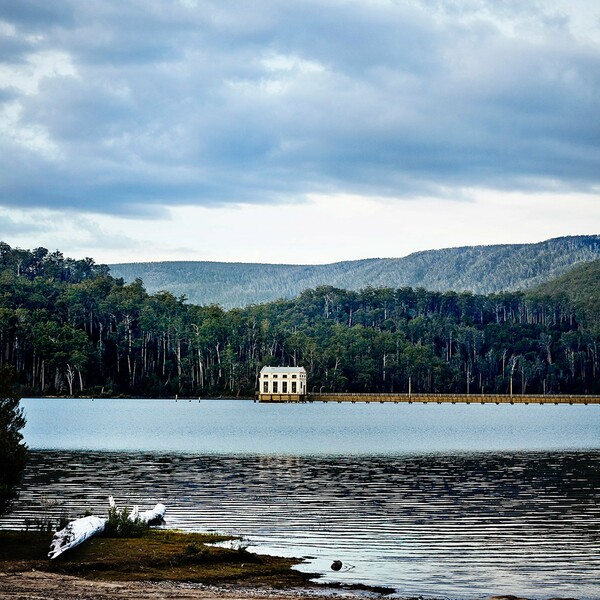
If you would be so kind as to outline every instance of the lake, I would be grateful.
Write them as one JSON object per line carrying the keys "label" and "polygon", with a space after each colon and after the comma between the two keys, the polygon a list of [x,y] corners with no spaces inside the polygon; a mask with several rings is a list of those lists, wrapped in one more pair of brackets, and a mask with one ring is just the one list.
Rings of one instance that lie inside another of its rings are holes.
{"label": "lake", "polygon": [[[109,493],[122,505],[140,504],[145,508],[160,500],[167,505],[167,526],[192,530],[212,530],[243,535],[254,551],[307,558],[298,569],[324,573],[323,580],[391,586],[401,595],[420,595],[468,600],[495,593],[517,593],[533,598],[569,596],[590,600],[600,598],[600,407],[539,405],[259,404],[248,401],[101,400],[24,399],[28,422],[24,434],[33,451],[21,497],[14,513],[0,522],[2,527],[21,527],[26,517],[67,513],[74,516],[88,508],[105,514]],[[337,574],[328,568],[336,558],[345,564]]]}

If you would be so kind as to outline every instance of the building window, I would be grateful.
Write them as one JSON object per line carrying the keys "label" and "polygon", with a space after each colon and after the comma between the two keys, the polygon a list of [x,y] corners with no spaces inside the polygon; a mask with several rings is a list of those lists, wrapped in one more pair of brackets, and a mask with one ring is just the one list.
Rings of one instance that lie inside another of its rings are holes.
{"label": "building window", "polygon": [[277,374],[273,374],[273,378],[277,378],[279,376]]}
{"label": "building window", "polygon": [[296,374],[292,374],[292,378],[295,379],[297,378],[297,375]]}
{"label": "building window", "polygon": [[283,374],[282,377],[283,378],[287,378],[287,374]]}
{"label": "building window", "polygon": [[263,393],[268,393],[268,383],[266,380],[263,384]]}
{"label": "building window", "polygon": [[292,393],[296,393],[297,391],[297,383],[298,382],[294,381],[292,383]]}
{"label": "building window", "polygon": [[287,381],[282,383],[282,393],[287,393]]}
{"label": "building window", "polygon": [[273,393],[278,393],[278,382],[274,381],[276,382],[273,382]]}

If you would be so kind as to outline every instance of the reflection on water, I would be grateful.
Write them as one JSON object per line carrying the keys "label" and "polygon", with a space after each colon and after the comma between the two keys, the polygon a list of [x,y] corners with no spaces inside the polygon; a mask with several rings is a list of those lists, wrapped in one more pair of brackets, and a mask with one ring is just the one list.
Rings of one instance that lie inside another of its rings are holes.
{"label": "reflection on water", "polygon": [[[168,506],[166,526],[194,530],[215,530],[245,535],[259,551],[312,558],[299,568],[325,571],[327,579],[394,586],[399,594],[475,598],[494,593],[519,593],[534,598],[557,596],[600,598],[600,543],[599,468],[600,450],[583,451],[347,456],[204,455],[54,451],[33,451],[21,498],[14,513],[0,522],[3,527],[20,527],[27,516],[54,515],[66,510],[73,516],[89,508],[105,514],[108,494],[114,494],[121,505],[142,504],[144,508],[162,500]],[[333,559],[341,559],[349,569],[335,574],[327,569]]]}

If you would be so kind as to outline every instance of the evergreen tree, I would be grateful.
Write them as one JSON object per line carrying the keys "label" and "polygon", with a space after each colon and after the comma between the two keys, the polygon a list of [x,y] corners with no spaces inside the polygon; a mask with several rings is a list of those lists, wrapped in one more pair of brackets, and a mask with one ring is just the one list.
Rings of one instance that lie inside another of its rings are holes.
{"label": "evergreen tree", "polygon": [[443,292],[405,286],[393,288],[367,287],[361,290],[347,290],[328,285],[304,290],[297,298],[227,310],[217,305],[196,306],[166,290],[149,294],[141,280],[126,284],[89,259],[80,262],[43,249],[22,250],[0,243],[0,364],[12,365],[22,390],[29,395],[130,395],[156,397],[191,396],[253,396],[261,366],[302,365],[307,369],[311,391],[342,392],[416,392],[465,393],[600,394],[600,261],[579,266],[554,282],[528,292],[506,292],[483,295],[466,292]]}
{"label": "evergreen tree", "polygon": [[0,370],[0,515],[8,513],[11,509],[14,502],[18,496],[18,487],[21,482],[27,459],[27,451],[21,431],[25,424],[25,420],[22,409],[19,405],[20,397],[15,390],[12,371],[4,365]]}

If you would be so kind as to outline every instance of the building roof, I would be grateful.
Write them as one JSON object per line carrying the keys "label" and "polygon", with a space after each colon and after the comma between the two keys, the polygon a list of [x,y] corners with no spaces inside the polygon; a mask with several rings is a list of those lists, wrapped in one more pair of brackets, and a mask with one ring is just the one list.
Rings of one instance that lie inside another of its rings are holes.
{"label": "building roof", "polygon": [[275,374],[284,373],[306,373],[304,367],[266,367],[266,366],[261,369],[261,374],[268,374],[277,373]]}

